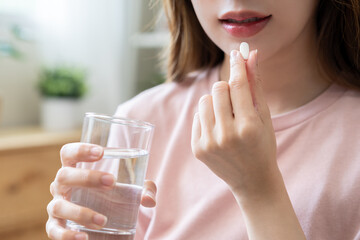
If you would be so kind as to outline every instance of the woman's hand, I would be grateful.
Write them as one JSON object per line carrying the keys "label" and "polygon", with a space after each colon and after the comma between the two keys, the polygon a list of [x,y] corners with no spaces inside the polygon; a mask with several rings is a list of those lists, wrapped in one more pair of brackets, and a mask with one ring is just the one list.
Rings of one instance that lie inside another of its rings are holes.
{"label": "woman's hand", "polygon": [[260,80],[257,76],[257,51],[252,51],[246,63],[239,52],[235,50],[231,52],[230,69],[230,82],[218,82],[213,85],[212,96],[208,95],[202,97],[199,102],[199,112],[194,116],[192,139],[192,148],[195,156],[203,162],[217,175],[229,185],[242,211],[248,233],[249,239],[305,239],[304,235],[289,198],[279,169],[276,160],[276,142],[270,114],[260,86]]}
{"label": "woman's hand", "polygon": [[204,95],[199,102],[199,112],[195,116],[193,124],[192,145],[193,152],[197,158],[204,162],[209,168],[229,185],[232,191],[241,197],[260,197],[270,188],[269,184],[273,183],[274,175],[279,174],[276,161],[276,143],[269,110],[263,96],[259,78],[256,72],[257,64],[257,51],[252,51],[247,62],[242,57],[239,51],[233,50],[230,57],[230,76],[229,83],[222,81],[213,84],[212,95]]}
{"label": "woman's hand", "polygon": [[[50,186],[50,191],[54,198],[48,205],[47,209],[49,216],[46,226],[47,233],[50,239],[57,240],[77,240],[88,239],[85,233],[76,232],[66,229],[66,220],[71,220],[89,228],[96,229],[102,228],[106,223],[106,216],[101,215],[90,209],[79,206],[69,201],[72,187],[86,187],[91,188],[106,189],[110,190],[115,184],[115,179],[113,175],[103,172],[91,170],[75,168],[77,162],[93,162],[101,159],[104,152],[103,148],[96,145],[80,143],[72,143],[63,146],[60,152],[62,167],[58,172],[54,181]],[[144,187],[141,204],[146,207],[154,207],[156,203],[155,201],[156,187],[154,182],[146,181]]]}

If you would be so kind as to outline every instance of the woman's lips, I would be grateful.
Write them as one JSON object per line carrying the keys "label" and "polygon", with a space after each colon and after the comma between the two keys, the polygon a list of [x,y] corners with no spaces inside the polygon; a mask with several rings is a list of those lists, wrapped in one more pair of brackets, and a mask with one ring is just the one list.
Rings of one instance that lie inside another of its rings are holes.
{"label": "woman's lips", "polygon": [[255,13],[247,12],[230,12],[221,17],[220,21],[225,30],[230,34],[235,37],[242,38],[247,38],[253,36],[262,30],[267,24],[270,20],[272,16],[270,15],[267,16]]}

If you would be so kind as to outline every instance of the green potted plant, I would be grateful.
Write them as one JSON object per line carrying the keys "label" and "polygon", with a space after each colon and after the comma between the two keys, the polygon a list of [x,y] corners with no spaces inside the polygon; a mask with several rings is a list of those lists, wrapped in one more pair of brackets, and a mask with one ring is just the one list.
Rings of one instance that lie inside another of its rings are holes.
{"label": "green potted plant", "polygon": [[44,129],[49,130],[68,130],[77,127],[78,122],[76,118],[79,101],[87,92],[86,78],[86,74],[84,70],[79,68],[64,66],[59,66],[54,68],[44,68],[41,72],[38,85],[39,90],[42,96],[41,117],[41,123]]}

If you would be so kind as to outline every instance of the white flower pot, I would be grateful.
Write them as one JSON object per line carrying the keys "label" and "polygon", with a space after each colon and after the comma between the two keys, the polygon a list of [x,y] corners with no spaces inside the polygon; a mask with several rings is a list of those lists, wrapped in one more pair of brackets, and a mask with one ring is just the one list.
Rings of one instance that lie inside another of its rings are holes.
{"label": "white flower pot", "polygon": [[64,98],[43,98],[41,110],[41,124],[44,129],[50,131],[55,131],[70,130],[74,129],[78,127],[78,122],[76,118],[78,110],[79,101],[74,99]]}

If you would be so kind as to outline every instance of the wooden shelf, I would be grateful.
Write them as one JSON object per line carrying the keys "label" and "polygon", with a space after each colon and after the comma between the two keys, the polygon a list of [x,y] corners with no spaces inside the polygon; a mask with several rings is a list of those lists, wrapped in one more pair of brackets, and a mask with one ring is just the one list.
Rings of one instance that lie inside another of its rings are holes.
{"label": "wooden shelf", "polygon": [[48,146],[56,145],[60,143],[75,141],[80,141],[81,131],[80,129],[76,130],[64,131],[56,131],[52,132],[50,131],[46,131],[39,127],[25,127],[27,128],[5,129],[0,130],[0,151],[21,149]]}
{"label": "wooden shelf", "polygon": [[79,141],[80,137],[80,130],[57,132],[48,132],[36,127],[0,130],[0,205],[2,206],[0,214],[0,239],[47,239],[45,229],[47,218],[46,206],[51,201],[52,197],[49,191],[50,184],[54,179],[58,170],[61,166],[59,152],[62,146],[67,143]]}

